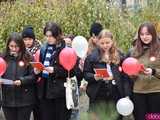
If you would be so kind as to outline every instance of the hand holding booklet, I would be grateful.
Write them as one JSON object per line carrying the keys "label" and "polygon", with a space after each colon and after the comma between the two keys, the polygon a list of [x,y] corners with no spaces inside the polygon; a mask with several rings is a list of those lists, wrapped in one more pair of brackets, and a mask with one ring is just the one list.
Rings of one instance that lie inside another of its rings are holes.
{"label": "hand holding booklet", "polygon": [[45,67],[41,62],[30,62],[30,63],[33,67],[34,68],[38,69],[38,70],[42,71],[46,68]]}
{"label": "hand holding booklet", "polygon": [[94,70],[97,76],[104,78],[109,77],[110,77],[108,72],[106,68],[95,68]]}

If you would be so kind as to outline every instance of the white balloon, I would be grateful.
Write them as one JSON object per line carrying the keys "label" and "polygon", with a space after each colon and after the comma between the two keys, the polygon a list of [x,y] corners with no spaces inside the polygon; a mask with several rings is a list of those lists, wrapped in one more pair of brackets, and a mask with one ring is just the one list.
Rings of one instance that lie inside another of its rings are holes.
{"label": "white balloon", "polygon": [[124,116],[128,116],[129,115],[133,112],[134,106],[132,101],[128,98],[122,98],[120,99],[119,99],[116,106],[118,113]]}
{"label": "white balloon", "polygon": [[75,49],[77,56],[81,57],[79,58],[84,58],[86,56],[88,49],[88,43],[86,39],[87,38],[85,38],[82,36],[76,36],[73,40],[72,44],[72,48]]}

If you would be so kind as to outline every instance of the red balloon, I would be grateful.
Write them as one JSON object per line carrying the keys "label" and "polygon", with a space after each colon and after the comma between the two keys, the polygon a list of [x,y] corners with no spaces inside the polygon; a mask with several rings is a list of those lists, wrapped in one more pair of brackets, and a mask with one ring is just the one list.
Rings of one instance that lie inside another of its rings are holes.
{"label": "red balloon", "polygon": [[145,67],[143,65],[138,62],[138,60],[132,57],[128,57],[130,58],[125,59],[122,64],[122,68],[125,73],[129,75],[138,75],[141,70],[142,72],[142,67]]}
{"label": "red balloon", "polygon": [[75,65],[77,60],[77,56],[73,48],[66,48],[68,47],[65,48],[60,52],[59,57],[60,63],[66,70],[70,71]]}
{"label": "red balloon", "polygon": [[7,65],[4,59],[0,57],[0,76],[1,76],[5,73],[7,66]]}
{"label": "red balloon", "polygon": [[32,56],[34,56],[34,60],[35,62],[39,62],[40,58],[40,50],[37,50],[35,54]]}

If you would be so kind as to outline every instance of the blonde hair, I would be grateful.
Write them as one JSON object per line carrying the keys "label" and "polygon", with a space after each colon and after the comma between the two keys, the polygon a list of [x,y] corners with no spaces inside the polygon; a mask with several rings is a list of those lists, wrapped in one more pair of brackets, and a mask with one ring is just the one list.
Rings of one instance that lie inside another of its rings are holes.
{"label": "blonde hair", "polygon": [[98,37],[98,40],[105,38],[110,38],[111,39],[113,43],[112,46],[109,51],[109,60],[105,62],[111,63],[118,64],[119,64],[120,60],[120,58],[118,50],[116,46],[116,41],[114,39],[113,35],[109,30],[105,29],[101,31]]}

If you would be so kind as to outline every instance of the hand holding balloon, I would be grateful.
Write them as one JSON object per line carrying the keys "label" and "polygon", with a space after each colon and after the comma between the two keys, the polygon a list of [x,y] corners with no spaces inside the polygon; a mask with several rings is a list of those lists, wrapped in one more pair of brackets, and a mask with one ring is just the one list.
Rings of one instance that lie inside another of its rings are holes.
{"label": "hand holding balloon", "polygon": [[140,64],[138,60],[134,58],[130,57],[126,59],[125,59],[122,64],[122,68],[125,73],[131,76],[134,75],[136,76],[137,75],[141,72],[143,72],[145,69],[143,64]]}
{"label": "hand holding balloon", "polygon": [[151,68],[147,68],[144,70],[144,74],[148,75],[152,75],[152,71],[153,72]]}

